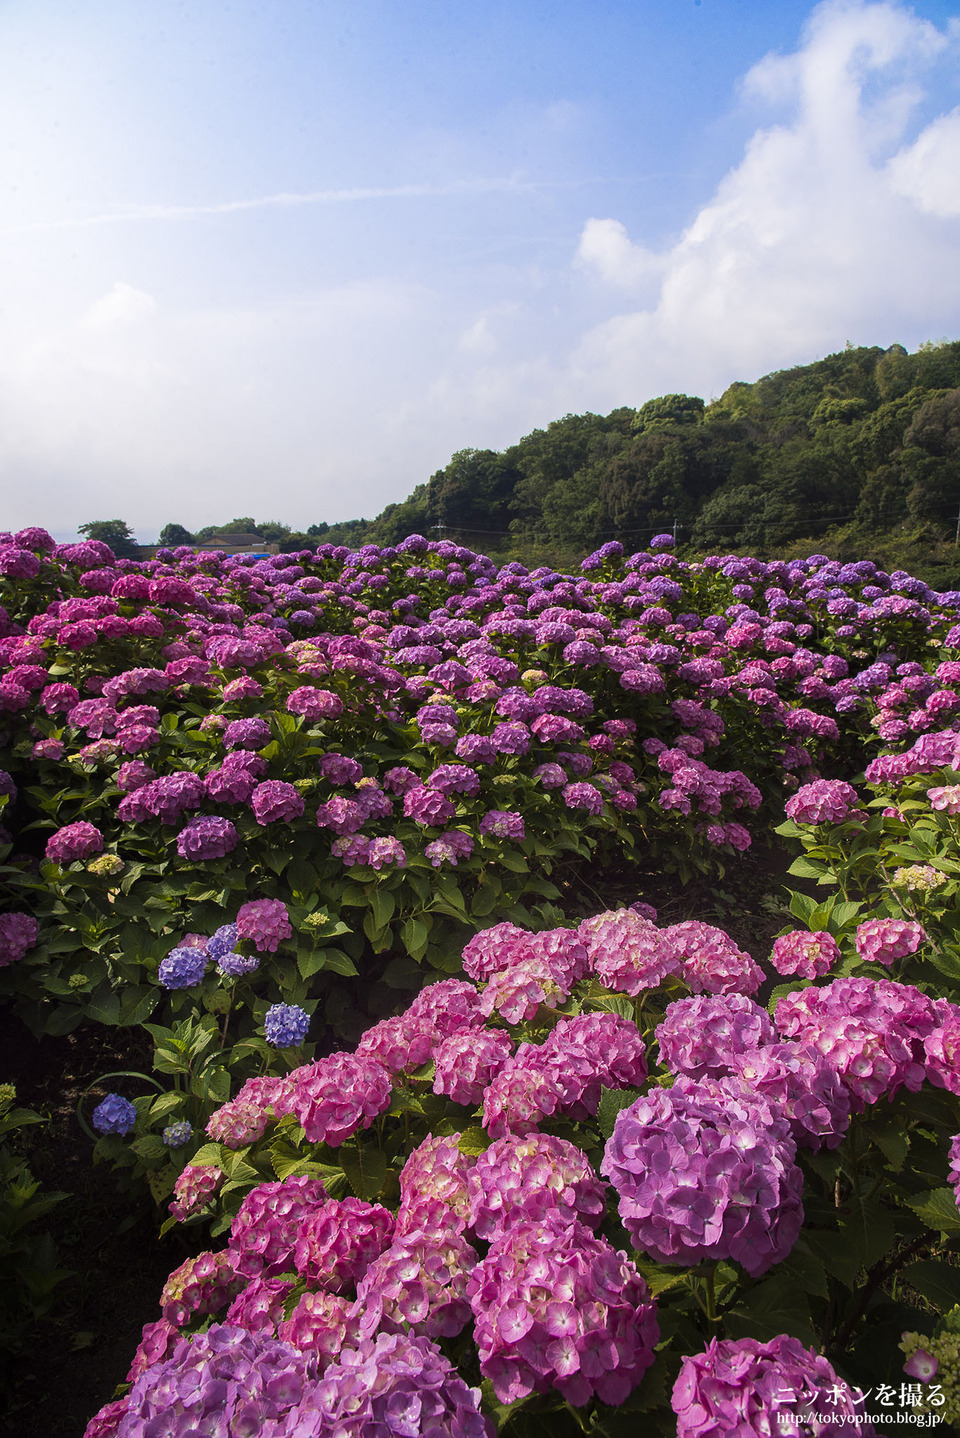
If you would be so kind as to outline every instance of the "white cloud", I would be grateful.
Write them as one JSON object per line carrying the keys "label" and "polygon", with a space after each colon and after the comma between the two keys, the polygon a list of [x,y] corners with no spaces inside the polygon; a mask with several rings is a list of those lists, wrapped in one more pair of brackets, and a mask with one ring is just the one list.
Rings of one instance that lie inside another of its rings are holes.
{"label": "white cloud", "polygon": [[629,289],[659,264],[663,275],[652,303],[613,316],[584,335],[574,367],[590,390],[614,403],[676,388],[710,394],[736,377],[748,379],[781,365],[806,361],[852,340],[864,343],[912,342],[960,328],[960,269],[956,264],[958,229],[941,221],[960,213],[960,120],[955,113],[935,120],[914,140],[905,132],[922,92],[917,76],[956,39],[897,4],[836,0],[816,8],[796,54],[766,57],[747,74],[742,88],[747,99],[789,108],[788,119],[755,132],[740,163],[726,176],[677,242],[657,257],[629,241],[619,221],[590,219],[583,229],[578,258],[606,283]]}

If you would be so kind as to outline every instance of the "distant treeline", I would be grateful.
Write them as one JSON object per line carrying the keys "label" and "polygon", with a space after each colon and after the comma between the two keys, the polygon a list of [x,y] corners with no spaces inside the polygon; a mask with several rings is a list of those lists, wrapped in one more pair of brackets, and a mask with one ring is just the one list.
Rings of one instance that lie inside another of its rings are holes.
{"label": "distant treeline", "polygon": [[402,502],[388,505],[375,519],[313,524],[305,533],[244,517],[191,535],[179,524],[165,527],[163,543],[208,542],[217,531],[244,531],[291,550],[331,543],[356,547],[362,543],[393,544],[412,532],[437,533],[498,555],[584,554],[612,538],[639,549],[657,532],[676,529],[681,544],[700,551],[782,552],[799,541],[844,536],[857,543],[908,532],[932,545],[954,535],[960,503],[960,341],[924,345],[911,355],[900,345],[848,349],[806,366],[775,372],[753,383],[736,382],[712,403],[679,393],[607,414],[566,415],[502,451],[464,449]]}

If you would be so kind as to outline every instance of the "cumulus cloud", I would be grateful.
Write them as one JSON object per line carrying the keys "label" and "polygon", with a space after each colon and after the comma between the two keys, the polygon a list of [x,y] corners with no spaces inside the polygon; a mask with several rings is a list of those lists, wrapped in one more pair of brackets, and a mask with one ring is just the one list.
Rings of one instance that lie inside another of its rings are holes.
{"label": "cumulus cloud", "polygon": [[674,245],[655,257],[630,239],[617,219],[590,219],[582,231],[578,259],[606,285],[635,290],[659,267],[660,279],[652,301],[616,314],[585,334],[572,366],[594,394],[622,404],[628,396],[682,389],[711,394],[736,377],[748,379],[776,367],[809,360],[850,340],[860,343],[914,342],[960,329],[960,271],[956,264],[960,202],[960,114],[941,115],[913,136],[908,132],[923,92],[922,77],[934,61],[959,47],[955,26],[942,31],[899,4],[831,0],[814,10],[796,53],[766,57],[747,74],[742,88],[746,102],[778,106],[785,119],[756,129],[742,157]]}

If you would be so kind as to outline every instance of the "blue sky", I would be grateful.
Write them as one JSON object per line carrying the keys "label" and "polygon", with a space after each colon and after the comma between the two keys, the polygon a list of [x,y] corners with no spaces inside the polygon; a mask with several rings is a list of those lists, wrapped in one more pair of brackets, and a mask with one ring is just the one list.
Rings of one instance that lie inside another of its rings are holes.
{"label": "blue sky", "polygon": [[520,0],[459,6],[440,0],[272,0],[271,5],[206,3],[6,0],[0,6],[0,527],[43,522],[65,538],[87,519],[123,517],[146,542],[169,520],[194,528],[245,513],[298,525],[376,514],[467,447],[501,447],[567,412],[604,411],[678,389],[710,398],[728,385],[853,344],[908,345],[960,334],[960,3],[762,0]]}

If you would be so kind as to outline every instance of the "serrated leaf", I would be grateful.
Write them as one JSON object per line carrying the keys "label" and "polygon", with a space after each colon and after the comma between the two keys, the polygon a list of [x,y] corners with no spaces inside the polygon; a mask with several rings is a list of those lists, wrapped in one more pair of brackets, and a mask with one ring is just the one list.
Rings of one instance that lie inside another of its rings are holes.
{"label": "serrated leaf", "polygon": [[221,1146],[217,1143],[206,1143],[190,1159],[191,1165],[202,1166],[221,1167]]}
{"label": "serrated leaf", "polygon": [[387,890],[374,883],[370,891],[370,905],[377,930],[384,930],[394,915],[396,905],[393,895]]}
{"label": "serrated leaf", "polygon": [[461,1132],[457,1137],[457,1142],[460,1152],[468,1156],[477,1156],[485,1152],[493,1141],[484,1129],[480,1127],[470,1127]]}
{"label": "serrated leaf", "polygon": [[183,1095],[175,1092],[168,1092],[159,1095],[153,1102],[150,1109],[150,1118],[154,1119],[165,1116],[169,1113],[181,1107],[183,1103]]}
{"label": "serrated leaf", "polygon": [[163,1168],[158,1170],[148,1170],[145,1176],[150,1191],[155,1203],[159,1205],[174,1191],[177,1175],[169,1164]]}
{"label": "serrated leaf", "polygon": [[148,1134],[132,1142],[131,1146],[134,1152],[146,1159],[157,1159],[165,1156],[166,1150],[160,1136],[156,1134]]}
{"label": "serrated leaf", "polygon": [[813,1345],[817,1342],[812,1324],[807,1296],[800,1291],[792,1278],[779,1272],[775,1276],[758,1284],[731,1310],[724,1315],[724,1324],[728,1335],[734,1339],[751,1338],[766,1342],[782,1334],[798,1338],[806,1345]]}
{"label": "serrated leaf", "polygon": [[382,1151],[371,1146],[357,1145],[358,1146],[344,1145],[339,1153],[342,1168],[356,1197],[368,1201],[373,1199],[381,1192],[387,1171],[387,1160]]}
{"label": "serrated leaf", "polygon": [[790,912],[801,922],[809,926],[810,917],[817,910],[817,901],[813,898],[799,892],[791,892],[789,907]]}
{"label": "serrated leaf", "polygon": [[408,953],[412,956],[422,955],[429,939],[429,929],[423,919],[411,917],[404,922],[401,932],[401,939]]}
{"label": "serrated leaf", "polygon": [[960,1303],[960,1269],[946,1263],[933,1260],[923,1260],[909,1265],[898,1272],[898,1277],[942,1311],[947,1311]]}
{"label": "serrated leaf", "polygon": [[942,1187],[928,1192],[914,1199],[908,1200],[908,1204],[923,1222],[933,1230],[945,1233],[960,1233],[960,1215],[953,1189],[948,1187]]}
{"label": "serrated leaf", "polygon": [[870,1139],[883,1154],[894,1172],[900,1172],[909,1153],[910,1141],[908,1134],[898,1124],[890,1123],[879,1127],[872,1127],[868,1130]]}
{"label": "serrated leaf", "polygon": [[326,967],[326,951],[318,950],[298,949],[297,958],[297,966],[301,976],[305,981]]}
{"label": "serrated leaf", "polygon": [[324,949],[324,968],[344,977],[352,977],[357,975],[358,971],[352,959],[339,948]]}
{"label": "serrated leaf", "polygon": [[617,1117],[621,1111],[627,1108],[639,1098],[639,1090],[630,1088],[622,1089],[611,1089],[603,1088],[596,1121],[605,1140],[611,1137]]}

